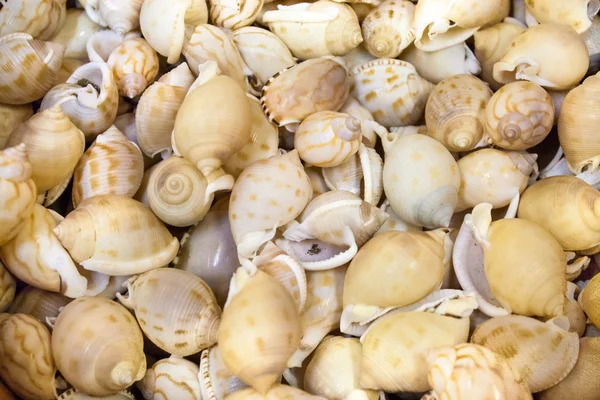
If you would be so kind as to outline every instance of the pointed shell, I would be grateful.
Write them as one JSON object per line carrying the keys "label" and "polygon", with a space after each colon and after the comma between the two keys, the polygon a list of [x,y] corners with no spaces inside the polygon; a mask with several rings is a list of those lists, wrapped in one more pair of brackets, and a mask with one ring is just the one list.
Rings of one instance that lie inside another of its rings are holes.
{"label": "pointed shell", "polygon": [[85,200],[54,229],[55,234],[74,259],[86,269],[112,275],[129,275],[143,272],[169,264],[175,256],[179,248],[178,240],[172,236],[166,228],[150,209],[135,200],[119,195],[99,195]]}
{"label": "pointed shell", "polygon": [[579,0],[573,1],[568,4],[554,0],[537,0],[533,2],[529,1],[525,2],[528,14],[532,17],[539,23],[554,23],[568,25],[580,34],[589,29],[592,25],[592,20],[600,7],[600,3],[596,0]]}
{"label": "pointed shell", "polygon": [[52,38],[61,27],[65,21],[66,7],[66,0],[35,0],[26,3],[18,0],[8,0],[3,3],[3,7],[0,12],[0,37],[17,32],[27,33],[36,39],[45,40]]}
{"label": "pointed shell", "polygon": [[[94,396],[106,396],[122,390],[143,378],[146,371],[146,360],[143,351],[143,335],[133,316],[123,307],[117,303],[102,297],[83,297],[68,304],[61,312],[55,322],[52,337],[52,350],[56,364],[62,376],[77,389]],[[98,323],[102,323],[102,329],[93,329]]]}
{"label": "pointed shell", "polygon": [[210,8],[210,16],[212,21],[216,26],[234,30],[240,28],[252,25],[262,8],[264,0],[240,1],[216,0],[209,0]]}
{"label": "pointed shell", "polygon": [[199,369],[197,365],[187,360],[171,354],[169,358],[163,359],[155,363],[151,368],[147,370],[144,378],[139,385],[141,392],[146,400],[151,400],[155,396],[159,396],[165,399],[198,400],[202,399],[198,377]]}
{"label": "pointed shell", "polygon": [[143,93],[147,86],[152,83],[158,74],[159,64],[158,56],[152,47],[143,38],[133,38],[124,40],[112,51],[107,61],[108,66],[111,68],[118,86],[120,94],[129,98],[133,98]]}
{"label": "pointed shell", "polygon": [[[100,20],[96,22],[108,27],[120,35],[123,35],[139,27],[140,11],[144,0],[85,0],[86,6],[86,10],[92,18],[99,12]],[[98,8],[95,12],[90,10],[90,6],[95,2],[98,3]]]}
{"label": "pointed shell", "polygon": [[[357,100],[350,96],[340,110],[341,113],[345,113],[361,121],[375,121],[370,111],[365,107],[360,104]],[[369,148],[374,148],[377,141],[377,135],[374,129],[369,124],[364,124],[361,127],[363,136],[362,137],[362,143]]]}
{"label": "pointed shell", "polygon": [[218,400],[223,399],[230,394],[247,388],[247,385],[229,371],[225,366],[218,344],[208,349],[202,350],[200,361],[200,370],[198,376],[200,383],[202,399],[207,400]]}
{"label": "pointed shell", "polygon": [[64,58],[84,60],[87,58],[87,51],[86,46],[87,42],[92,35],[102,29],[100,25],[91,20],[85,11],[80,9],[69,9],[66,13],[66,17],[63,25],[50,40],[53,42],[65,46],[65,51]]}
{"label": "pointed shell", "polygon": [[0,150],[5,148],[5,145],[9,135],[19,124],[28,120],[33,115],[32,104],[19,105],[0,104]]}
{"label": "pointed shell", "polygon": [[414,4],[407,0],[386,0],[372,9],[362,22],[362,30],[366,48],[372,55],[378,58],[396,58],[407,47],[414,41],[414,32],[411,30],[414,17]]}

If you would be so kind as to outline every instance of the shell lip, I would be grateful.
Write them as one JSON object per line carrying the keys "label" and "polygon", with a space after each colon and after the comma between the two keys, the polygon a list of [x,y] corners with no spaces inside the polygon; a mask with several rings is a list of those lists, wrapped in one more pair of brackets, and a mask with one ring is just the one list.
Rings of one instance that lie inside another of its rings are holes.
{"label": "shell lip", "polygon": [[[103,103],[109,95],[105,85],[108,83],[114,84],[113,79],[113,75],[106,63],[100,62],[91,62],[76,69],[66,83],[81,86],[85,84],[77,93],[77,99],[84,105],[89,108],[97,109],[99,105]],[[94,71],[99,71],[101,75],[99,77],[94,75]],[[97,81],[100,77],[100,82]]]}

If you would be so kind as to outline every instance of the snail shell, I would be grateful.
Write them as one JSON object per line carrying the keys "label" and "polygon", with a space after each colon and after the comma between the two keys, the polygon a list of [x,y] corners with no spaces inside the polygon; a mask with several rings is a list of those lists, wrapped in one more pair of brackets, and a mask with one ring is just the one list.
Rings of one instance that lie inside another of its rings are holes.
{"label": "snail shell", "polygon": [[9,135],[18,125],[28,120],[33,114],[32,105],[28,104],[24,105],[16,105],[0,104],[0,150],[5,148],[5,145]]}
{"label": "snail shell", "polygon": [[35,0],[26,3],[18,0],[8,0],[3,2],[3,6],[0,12],[0,37],[17,32],[27,33],[36,39],[43,40],[47,40],[53,37],[57,31],[61,29],[65,21],[66,9],[66,0]]}
{"label": "snail shell", "polygon": [[83,61],[75,59],[69,59],[65,58],[59,72],[59,76],[56,84],[60,84],[65,83],[75,70],[85,64]]}
{"label": "snail shell", "polygon": [[117,303],[103,297],[86,297],[75,300],[64,307],[56,320],[52,336],[52,350],[56,364],[62,376],[77,389],[93,396],[107,396],[115,393],[142,379],[146,371],[146,360],[143,350],[143,335],[133,316],[123,307]]}
{"label": "snail shell", "polygon": [[159,64],[158,56],[152,47],[143,38],[133,38],[122,41],[111,53],[108,59],[107,64],[111,69],[117,82],[118,89],[120,94],[129,98],[133,98],[143,93],[149,84],[152,83],[158,74]]}
{"label": "snail shell", "polygon": [[[341,57],[344,61],[346,65],[348,71],[352,71],[356,67],[363,64],[376,59],[376,58],[371,55],[366,48],[364,42],[352,50]],[[357,3],[360,4],[365,4],[363,3]]]}
{"label": "snail shell", "polygon": [[377,122],[387,127],[396,126],[413,125],[422,118],[427,99],[433,89],[433,85],[418,75],[416,70],[412,65],[400,60],[390,59],[376,59],[354,68],[351,72],[352,84],[351,95],[370,111]]}
{"label": "snail shell", "polygon": [[[571,28],[565,25],[549,23],[534,26],[528,29],[514,39],[510,46],[504,53],[500,60],[493,65],[493,76],[496,81],[502,83],[509,83],[518,80],[526,80],[536,83],[541,86],[560,90],[573,87],[579,83],[587,71],[589,64],[589,55],[583,39]],[[561,61],[566,59],[570,60],[568,66]]]}
{"label": "snail shell", "polygon": [[385,200],[380,207],[380,209],[388,214],[388,219],[381,227],[376,234],[386,232],[391,230],[405,232],[419,232],[424,231],[422,227],[411,225],[402,220],[395,214],[391,208],[388,200]]}
{"label": "snail shell", "polygon": [[8,271],[4,265],[0,261],[0,312],[4,312],[9,306],[13,301],[15,297],[16,285],[16,281]]}
{"label": "snail shell", "polygon": [[425,112],[425,119],[427,127],[426,134],[441,142],[449,151],[462,152],[471,150],[477,146],[484,135],[485,123],[485,109],[492,96],[492,92],[486,83],[471,75],[457,75],[444,80],[436,86],[428,100]]}
{"label": "snail shell", "polygon": [[374,57],[381,58],[395,58],[414,41],[414,33],[411,28],[413,23],[415,6],[412,2],[405,0],[386,0],[372,9],[362,22],[362,30],[366,48]]}
{"label": "snail shell", "polygon": [[0,38],[0,102],[8,104],[23,104],[30,103],[43,97],[57,81],[59,71],[62,65],[65,48],[59,44],[37,40],[27,33],[11,33]]}
{"label": "snail shell", "polygon": [[210,8],[210,16],[212,21],[216,26],[229,29],[236,29],[248,26],[252,24],[260,12],[264,2],[264,0],[241,1],[209,0]]}
{"label": "snail shell", "polygon": [[144,167],[142,153],[135,144],[127,140],[124,134],[113,125],[105,132],[97,136],[95,141],[81,157],[75,169],[73,179],[73,190],[72,194],[73,206],[77,207],[81,201],[96,195],[109,194],[116,194],[131,197],[136,193],[141,183],[144,171]]}
{"label": "snail shell", "polygon": [[486,133],[489,135],[491,143],[499,147],[510,150],[525,150],[542,142],[550,132],[554,123],[554,106],[552,98],[544,89],[535,83],[518,81],[510,83],[500,88],[488,102],[485,112]]}
{"label": "snail shell", "polygon": [[37,191],[35,183],[31,178],[32,174],[32,167],[27,154],[25,144],[22,143],[17,146],[0,151],[0,192],[2,195],[0,198],[0,247],[17,235],[31,215],[37,196]]}
{"label": "snail shell", "polygon": [[2,379],[16,394],[25,399],[31,399],[50,400],[55,399],[56,395],[55,381],[56,367],[51,346],[51,336],[48,330],[43,324],[32,317],[24,314],[0,314],[0,375]]}
{"label": "snail shell", "polygon": [[577,285],[572,282],[567,282],[567,290],[566,299],[563,311],[565,316],[569,319],[569,332],[573,332],[577,333],[579,337],[582,337],[585,333],[587,317],[584,312],[582,307],[575,297],[579,289]]}
{"label": "snail shell", "polygon": [[121,36],[139,27],[140,11],[144,0],[83,0],[79,2],[85,9],[89,17],[95,22],[103,26],[107,26]]}
{"label": "snail shell", "polygon": [[77,263],[81,264],[85,269],[118,276],[136,274],[167,265],[173,260],[179,248],[178,240],[172,236],[166,228],[150,209],[135,200],[119,195],[99,195],[85,200],[54,229],[55,234]]}
{"label": "snail shell", "polygon": [[322,168],[314,167],[309,167],[305,166],[305,171],[311,182],[311,185],[313,190],[313,194],[311,200],[320,195],[329,191],[330,190],[327,186],[322,173]]}
{"label": "snail shell", "polygon": [[262,15],[262,23],[268,25],[270,30],[283,41],[295,57],[303,60],[325,56],[342,56],[362,43],[363,39],[358,19],[355,12],[346,4],[323,0],[319,0],[313,3],[303,3],[287,6],[280,5],[277,10],[267,11]]}
{"label": "snail shell", "polygon": [[267,393],[263,394],[253,388],[243,389],[229,395],[224,399],[229,400],[277,400],[282,399],[305,400],[326,400],[326,397],[316,396],[312,395],[300,389],[286,385],[278,384],[269,389]]}
{"label": "snail shell", "polygon": [[51,328],[47,323],[47,318],[52,321],[58,316],[60,309],[69,303],[71,299],[59,293],[51,292],[36,288],[32,286],[28,286],[21,290],[8,309],[8,313],[15,314],[19,313],[29,315]]}
{"label": "snail shell", "polygon": [[[349,96],[346,102],[339,111],[349,115],[361,121],[375,121],[370,111],[365,107],[360,104],[357,100],[350,96]],[[362,124],[361,128],[362,132],[362,143],[369,148],[374,148],[377,141],[377,135],[372,126],[368,124]]]}
{"label": "snail shell", "polygon": [[600,279],[595,276],[587,283],[578,300],[582,307],[590,322],[596,326],[596,327],[600,326],[600,308],[598,305],[598,301],[600,298]]}
{"label": "snail shell", "polygon": [[600,8],[600,2],[597,0],[577,0],[568,4],[554,0],[539,0],[534,2],[528,1],[524,2],[527,8],[528,17],[533,17],[537,23],[554,23],[568,25],[580,34],[589,29],[592,25],[592,20]]}
{"label": "snail shell", "polygon": [[223,399],[230,394],[238,391],[247,388],[247,385],[229,371],[225,365],[220,351],[218,345],[216,345],[208,349],[202,350],[200,361],[200,370],[198,376],[200,383],[202,399],[211,400],[218,400]]}
{"label": "snail shell", "polygon": [[269,119],[279,126],[287,126],[292,127],[314,113],[321,111],[337,111],[346,101],[350,86],[350,80],[344,66],[332,59],[325,58],[311,59],[287,69],[272,77],[263,87],[261,101],[262,107]]}
{"label": "snail shell", "polygon": [[172,355],[167,359],[163,359],[154,364],[151,369],[147,369],[144,379],[138,384],[145,400],[151,400],[156,396],[164,399],[197,400],[202,399],[198,377],[199,367],[195,364],[178,356]]}
{"label": "snail shell", "polygon": [[65,48],[64,58],[86,60],[88,55],[86,45],[91,36],[98,31],[102,30],[102,26],[92,21],[84,10],[78,9],[69,9],[66,13],[66,17],[63,25],[50,40],[54,43],[62,44]]}

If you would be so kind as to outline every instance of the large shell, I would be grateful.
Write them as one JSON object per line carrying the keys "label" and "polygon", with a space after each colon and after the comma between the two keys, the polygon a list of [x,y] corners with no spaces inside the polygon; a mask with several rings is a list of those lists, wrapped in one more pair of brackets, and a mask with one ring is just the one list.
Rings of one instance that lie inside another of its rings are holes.
{"label": "large shell", "polygon": [[12,314],[20,313],[29,315],[51,328],[47,323],[47,318],[51,321],[55,320],[59,313],[59,309],[67,305],[72,300],[59,293],[45,291],[32,286],[28,286],[20,291],[8,309],[8,312]]}
{"label": "large shell", "polygon": [[414,125],[422,118],[427,100],[434,86],[420,76],[412,65],[403,61],[392,59],[376,59],[356,67],[351,71],[352,85],[351,95],[355,98],[372,113],[375,121],[387,127],[396,126]]}
{"label": "large shell", "polygon": [[471,342],[485,347],[495,352],[497,356],[510,364],[527,383],[531,392],[536,393],[555,385],[567,376],[577,361],[579,346],[579,338],[577,334],[568,332],[568,319],[561,317],[544,323],[532,318],[514,315],[491,318],[478,326],[471,338]]}
{"label": "large shell", "polygon": [[85,200],[55,228],[54,232],[76,262],[80,263],[85,269],[113,275],[129,275],[143,272],[166,265],[172,261],[179,248],[178,240],[171,235],[166,228],[150,209],[135,200],[119,195],[100,195]]}
{"label": "large shell", "polygon": [[32,317],[24,314],[0,314],[0,375],[5,383],[18,395],[25,399],[53,400],[56,396],[55,379],[56,367],[51,346],[51,336],[48,330],[43,324]]}
{"label": "large shell", "polygon": [[247,26],[252,24],[260,12],[264,2],[264,0],[241,1],[237,0],[232,2],[224,0],[209,0],[210,8],[210,17],[215,26],[231,29],[236,29]]}
{"label": "large shell", "polygon": [[4,265],[0,261],[0,312],[4,312],[9,306],[13,301],[15,297],[16,285],[16,281],[8,271]]}
{"label": "large shell", "polygon": [[84,60],[87,59],[87,51],[86,46],[87,42],[92,35],[102,29],[100,25],[91,20],[85,11],[80,9],[69,9],[66,13],[66,17],[63,25],[51,39],[52,42],[60,44],[65,47],[64,58]]}
{"label": "large shell", "polygon": [[202,395],[202,399],[209,400],[221,400],[232,393],[247,387],[247,385],[229,371],[225,365],[218,345],[216,345],[208,349],[202,350],[200,361],[200,370],[198,376],[200,383]]}
{"label": "large shell", "polygon": [[527,17],[533,17],[539,23],[555,23],[568,25],[580,34],[589,29],[592,25],[592,20],[600,8],[600,2],[597,0],[579,0],[573,1],[568,4],[560,1],[552,0],[537,0],[533,2],[529,1],[525,2],[528,14]]}
{"label": "large shell", "polygon": [[158,397],[165,399],[192,400],[202,400],[200,385],[198,378],[199,369],[197,365],[187,360],[171,354],[169,358],[158,361],[151,368],[147,370],[144,378],[140,383],[140,389],[145,399],[148,400]]}
{"label": "large shell", "polygon": [[436,86],[428,100],[425,112],[425,118],[427,129],[426,134],[441,142],[448,150],[458,152],[470,151],[478,145],[484,134],[485,128],[485,109],[492,96],[492,92],[486,83],[471,75],[458,75],[445,79]]}
{"label": "large shell", "polygon": [[362,22],[362,30],[366,49],[374,56],[378,58],[395,58],[414,41],[414,33],[411,28],[413,23],[415,6],[412,2],[405,0],[386,0],[372,9]]}
{"label": "large shell", "polygon": [[250,137],[252,124],[252,115],[248,98],[244,92],[234,80],[226,76],[217,76],[195,89],[186,97],[177,113],[173,135],[173,142],[182,156],[193,164],[207,177],[214,171],[220,167],[234,154],[241,150]]}
{"label": "large shell", "polygon": [[158,74],[159,64],[158,56],[152,47],[143,38],[133,38],[131,39],[126,39],[117,46],[111,53],[107,61],[108,65],[111,69],[117,82],[120,94],[129,98],[133,98],[144,92],[148,85],[152,83]]}
{"label": "large shell", "polygon": [[20,124],[28,120],[33,114],[33,110],[31,104],[21,105],[0,104],[0,150],[5,148],[6,141],[13,129]]}
{"label": "large shell", "polygon": [[141,183],[144,171],[144,167],[142,153],[135,144],[127,140],[124,134],[113,125],[105,132],[97,136],[95,141],[81,157],[74,172],[72,198],[74,207],[77,207],[80,202],[95,195],[116,194],[131,197],[136,193]]}
{"label": "large shell", "polygon": [[288,6],[279,6],[279,10],[267,11],[262,17],[262,22],[285,43],[295,57],[303,60],[325,56],[341,56],[358,46],[363,40],[358,19],[351,7],[346,4],[323,0],[319,0],[313,3],[304,3]]}
{"label": "large shell", "polygon": [[554,106],[552,98],[543,88],[533,82],[512,82],[500,88],[492,97],[486,107],[485,114],[486,133],[489,135],[491,144],[509,150],[525,150],[542,142],[550,132],[554,123]]}
{"label": "large shell", "polygon": [[0,12],[0,37],[6,35],[17,32],[27,33],[36,39],[43,40],[47,40],[53,37],[56,32],[60,29],[65,21],[66,7],[66,0],[36,0],[28,2],[24,2],[19,0],[8,0],[3,3],[3,7]]}
{"label": "large shell", "polygon": [[143,378],[146,371],[146,361],[143,349],[143,335],[133,316],[123,307],[117,303],[102,297],[83,297],[70,303],[61,311],[54,325],[52,337],[52,350],[56,364],[62,376],[77,389],[93,396],[106,396],[122,390]]}
{"label": "large shell", "polygon": [[[496,81],[502,83],[507,83],[519,80],[527,80],[549,88],[561,90],[573,87],[579,83],[587,71],[589,64],[589,55],[583,39],[571,28],[565,25],[547,23],[533,26],[515,38],[498,62],[493,66],[493,76]],[[568,64],[562,60],[569,60]]]}
{"label": "large shell", "polygon": [[383,172],[384,190],[394,212],[403,220],[410,224],[432,228],[448,226],[457,203],[460,179],[457,163],[448,150],[439,142],[425,135],[416,134],[399,137],[390,133],[384,141],[384,147],[386,154]]}
{"label": "large shell", "polygon": [[229,215],[232,233],[238,248],[238,252],[241,257],[247,257],[255,253],[262,244],[273,238],[275,234],[275,229],[292,221],[299,215],[308,203],[312,196],[312,190],[311,183],[303,168],[296,150],[286,154],[255,162],[242,172],[233,188],[230,200]]}
{"label": "large shell", "polygon": [[58,79],[58,74],[63,62],[64,47],[59,44],[34,39],[31,35],[24,33],[13,33],[0,38],[0,102],[8,104],[23,104],[30,103],[43,97],[52,87]]}
{"label": "large shell", "polygon": [[261,103],[265,112],[269,118],[279,126],[296,125],[310,115],[320,111],[337,111],[345,102],[348,96],[350,85],[350,80],[344,66],[332,59],[325,58],[311,59],[281,72],[270,79],[263,87]]}

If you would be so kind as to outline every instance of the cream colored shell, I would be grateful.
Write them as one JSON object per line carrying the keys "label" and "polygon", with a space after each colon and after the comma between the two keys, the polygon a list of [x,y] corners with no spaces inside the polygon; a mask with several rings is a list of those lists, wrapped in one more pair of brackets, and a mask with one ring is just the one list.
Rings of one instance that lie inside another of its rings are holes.
{"label": "cream colored shell", "polygon": [[[375,121],[370,111],[350,95],[345,103],[339,111],[347,114],[361,121]],[[363,123],[361,127],[363,132],[362,143],[369,148],[374,148],[377,141],[377,135],[374,128],[367,123]]]}
{"label": "cream colored shell", "polygon": [[89,17],[95,22],[103,26],[107,26],[121,36],[139,27],[140,11],[144,0],[81,0],[80,3],[85,9]]}
{"label": "cream colored shell", "polygon": [[[92,400],[97,399],[97,397],[89,395],[83,392],[73,388],[71,388],[60,395],[56,400]],[[103,396],[101,400],[135,400],[133,393],[127,390],[122,390],[122,391],[107,396]]]}
{"label": "cream colored shell", "polygon": [[85,64],[83,61],[75,59],[69,59],[65,58],[59,72],[59,76],[55,84],[60,84],[65,83],[75,70]]}
{"label": "cream colored shell", "polygon": [[171,354],[169,358],[162,359],[154,364],[151,368],[147,370],[144,379],[140,382],[139,386],[143,396],[146,400],[150,400],[154,398],[160,398],[166,400],[200,400],[202,399],[198,377],[199,369],[197,365],[187,360]]}
{"label": "cream colored shell", "polygon": [[579,296],[578,301],[581,305],[584,311],[587,316],[589,321],[597,327],[600,325],[600,307],[598,307],[598,300],[600,297],[600,279],[594,276],[587,284],[586,286]]}
{"label": "cream colored shell", "polygon": [[33,110],[31,104],[21,105],[0,104],[0,150],[4,149],[6,141],[14,128],[20,124],[28,120],[33,114]]}
{"label": "cream colored shell", "polygon": [[143,93],[147,86],[152,83],[158,74],[159,64],[158,56],[152,47],[143,38],[133,38],[131,39],[126,39],[117,46],[111,53],[107,61],[108,66],[111,68],[118,86],[120,94],[129,98],[133,98]]}
{"label": "cream colored shell", "polygon": [[27,33],[36,39],[43,40],[51,39],[58,30],[60,30],[65,21],[66,7],[66,0],[37,0],[26,2],[15,0],[6,0],[0,12],[0,37],[17,32]]}
{"label": "cream colored shell", "polygon": [[216,26],[234,30],[240,28],[248,26],[252,24],[260,12],[264,2],[264,0],[252,0],[248,1],[240,0],[231,1],[223,0],[209,0],[210,10],[210,16],[212,21]]}
{"label": "cream colored shell", "polygon": [[66,13],[66,17],[63,25],[50,40],[53,42],[65,46],[65,52],[64,57],[74,59],[87,60],[87,51],[86,46],[87,42],[92,35],[102,29],[100,25],[91,20],[85,11],[80,9],[69,9]]}
{"label": "cream colored shell", "polygon": [[223,399],[230,394],[244,389],[248,387],[245,383],[231,373],[224,364],[219,347],[216,345],[208,349],[203,350],[201,354],[198,378],[200,382],[200,386],[202,395],[202,399],[209,400],[216,400]]}
{"label": "cream colored shell", "polygon": [[4,312],[11,304],[15,297],[16,285],[16,281],[8,271],[4,265],[0,261],[0,312]]}
{"label": "cream colored shell", "polygon": [[532,17],[537,23],[554,23],[568,25],[578,33],[581,34],[591,27],[593,18],[600,8],[600,2],[597,0],[578,0],[568,3],[552,0],[538,0],[534,1],[524,1],[527,8],[528,17]]}
{"label": "cream colored shell", "polygon": [[225,400],[278,400],[282,399],[305,400],[326,400],[326,397],[314,396],[300,389],[286,385],[278,384],[274,386],[267,392],[263,394],[252,388],[240,390],[226,397]]}
{"label": "cream colored shell", "polygon": [[51,327],[47,320],[54,321],[58,315],[60,309],[73,300],[59,293],[46,291],[32,286],[28,286],[21,290],[8,309],[8,312],[12,314],[20,313],[29,315],[46,325],[47,327]]}
{"label": "cream colored shell", "polygon": [[348,71],[352,71],[356,67],[367,62],[377,59],[371,55],[365,47],[364,42],[343,56],[341,57],[344,61],[347,67]]}
{"label": "cream colored shell", "polygon": [[361,23],[362,30],[366,49],[375,57],[380,58],[395,58],[414,41],[414,32],[411,30],[414,17],[414,11],[415,7],[413,3],[407,0],[386,0],[381,3],[371,10]]}

